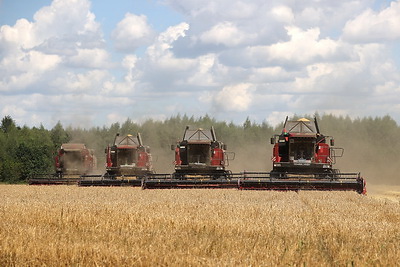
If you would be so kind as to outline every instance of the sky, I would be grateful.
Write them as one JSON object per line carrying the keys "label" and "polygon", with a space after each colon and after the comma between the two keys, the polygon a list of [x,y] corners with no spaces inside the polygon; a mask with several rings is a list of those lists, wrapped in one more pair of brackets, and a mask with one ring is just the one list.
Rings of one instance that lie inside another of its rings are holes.
{"label": "sky", "polygon": [[139,123],[148,119],[163,120],[178,114],[199,117],[207,114],[219,120],[241,124],[248,118],[257,123],[265,122],[275,125],[291,115],[331,114],[356,118],[390,115],[400,125],[400,1],[378,0],[142,0],[0,0],[0,117],[10,115],[18,125],[53,127],[59,120],[63,125],[87,128],[122,123],[128,118]]}

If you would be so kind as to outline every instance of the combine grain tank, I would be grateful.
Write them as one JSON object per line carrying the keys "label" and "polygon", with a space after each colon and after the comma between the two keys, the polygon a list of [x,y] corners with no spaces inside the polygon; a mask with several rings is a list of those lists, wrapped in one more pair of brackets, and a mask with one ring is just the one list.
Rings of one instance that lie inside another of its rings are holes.
{"label": "combine grain tank", "polygon": [[152,166],[152,159],[149,146],[144,146],[139,132],[136,137],[130,134],[121,136],[117,133],[114,139],[113,144],[108,146],[105,150],[106,156],[106,174],[102,175],[84,175],[78,185],[83,186],[141,186],[141,181],[145,176],[153,173]]}
{"label": "combine grain tank", "polygon": [[76,184],[80,178],[81,175],[89,174],[95,170],[97,166],[97,162],[96,158],[94,154],[94,150],[86,148],[85,144],[79,143],[66,143],[62,144],[55,157],[55,168],[56,172],[51,174],[41,175],[36,175],[28,180],[29,184]]}
{"label": "combine grain tank", "polygon": [[217,140],[213,126],[210,130],[196,129],[190,129],[186,127],[182,140],[171,147],[175,154],[175,172],[172,174],[159,174],[148,177],[143,184],[143,188],[237,188],[237,180],[233,179],[233,174],[225,168],[229,165],[229,160],[234,158],[234,153],[229,153],[230,157],[229,159],[225,144]]}
{"label": "combine grain tank", "polygon": [[311,121],[305,118],[289,122],[287,117],[281,134],[275,135],[271,138],[271,144],[273,144],[273,168],[270,173],[256,172],[245,172],[239,182],[239,189],[291,190],[351,190],[360,193],[366,192],[364,179],[360,175],[360,173],[342,173],[337,169],[332,168],[337,158],[343,155],[344,149],[334,147],[334,138],[321,134],[318,125],[317,120]]}

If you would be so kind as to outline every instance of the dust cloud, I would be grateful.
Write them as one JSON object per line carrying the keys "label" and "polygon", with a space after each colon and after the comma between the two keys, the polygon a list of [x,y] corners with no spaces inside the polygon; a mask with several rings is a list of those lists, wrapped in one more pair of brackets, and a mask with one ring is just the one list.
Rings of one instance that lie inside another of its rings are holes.
{"label": "dust cloud", "polygon": [[337,158],[337,163],[334,167],[338,169],[343,173],[346,172],[360,172],[362,177],[367,181],[367,191],[374,190],[374,187],[378,185],[385,185],[389,186],[400,185],[400,167],[398,163],[398,157],[394,157],[395,154],[392,155],[385,153],[385,149],[378,145],[360,141],[355,138],[351,138],[343,142],[343,148],[345,148],[345,152],[342,158]]}
{"label": "dust cloud", "polygon": [[227,169],[229,169],[234,173],[248,171],[269,172],[272,168],[272,163],[271,159],[272,153],[272,146],[268,144],[264,140],[264,142],[257,143],[247,144],[243,146],[238,146],[232,145],[227,148],[229,148],[228,152],[235,152],[235,159],[230,161]]}
{"label": "dust cloud", "polygon": [[151,151],[153,163],[153,168],[155,172],[155,173],[162,174],[169,174],[174,172],[174,162],[175,158],[174,151],[171,150],[170,147],[164,147],[162,148],[158,147],[154,147],[156,148],[151,148]]}
{"label": "dust cloud", "polygon": [[[70,142],[73,143],[84,143],[86,147],[86,148],[94,150],[94,154],[96,158],[96,168],[91,172],[87,174],[94,175],[101,175],[105,174],[106,170],[105,169],[106,161],[105,148],[106,148],[108,144],[104,142],[99,138],[91,133],[82,134],[78,132],[75,131],[71,133],[72,138]],[[110,142],[112,142],[112,138]]]}

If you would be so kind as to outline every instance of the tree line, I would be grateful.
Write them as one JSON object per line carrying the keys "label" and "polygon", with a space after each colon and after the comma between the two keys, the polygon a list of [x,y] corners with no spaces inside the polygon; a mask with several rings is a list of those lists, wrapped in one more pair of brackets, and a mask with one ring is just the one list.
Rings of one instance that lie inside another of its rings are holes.
{"label": "tree line", "polygon": [[[93,127],[89,129],[75,128],[71,126],[64,127],[59,121],[52,129],[46,129],[41,125],[37,127],[18,126],[10,116],[6,116],[1,120],[0,131],[0,182],[21,183],[32,175],[54,172],[54,157],[61,144],[69,142],[85,143],[87,147],[95,150],[101,173],[105,160],[104,150],[107,145],[112,143],[117,132],[123,135],[141,133],[144,144],[150,146],[152,152],[155,171],[161,173],[173,171],[173,153],[170,149],[171,145],[182,138],[185,127],[209,129],[213,125],[218,140],[223,141],[228,147],[228,151],[235,152],[235,157],[228,168],[234,171],[250,170],[259,171],[269,171],[271,167],[272,146],[269,142],[271,136],[280,133],[282,129],[284,117],[281,124],[274,127],[266,122],[260,124],[253,122],[248,118],[241,124],[216,120],[208,115],[196,118],[185,115],[175,115],[163,121],[149,119],[142,123],[137,123],[128,118],[123,124],[116,122],[109,126]],[[343,172],[361,172],[367,180],[373,183],[383,183],[400,184],[399,172],[400,144],[398,140],[400,128],[390,116],[378,117],[369,117],[353,119],[347,116],[321,115],[316,114],[304,116],[311,119],[315,116],[318,120],[321,133],[335,137],[335,146],[345,148],[345,153],[342,159],[337,159],[337,167]],[[302,116],[295,116],[289,119],[296,119]]]}

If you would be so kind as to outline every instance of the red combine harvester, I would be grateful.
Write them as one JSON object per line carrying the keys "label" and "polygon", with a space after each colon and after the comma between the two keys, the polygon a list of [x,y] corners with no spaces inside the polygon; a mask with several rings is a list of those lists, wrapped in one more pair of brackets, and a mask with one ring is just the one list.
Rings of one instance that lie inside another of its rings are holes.
{"label": "red combine harvester", "polygon": [[244,172],[242,178],[238,181],[239,189],[274,190],[330,190],[355,191],[361,194],[366,194],[365,180],[360,175],[360,173],[342,173],[337,169],[332,168],[336,161],[336,157],[342,157],[344,150],[343,148],[334,148],[334,141],[333,137],[321,135],[316,118],[312,121],[304,118],[299,120],[289,121],[287,116],[281,135],[274,135],[271,139],[271,144],[273,144],[273,167],[272,171],[268,173],[258,172]]}
{"label": "red combine harvester", "polygon": [[[234,175],[225,167],[229,165],[229,160],[233,160],[235,154],[226,152],[226,145],[217,140],[213,126],[210,130],[197,129],[192,131],[187,125],[184,133],[182,141],[178,142],[176,146],[172,145],[171,149],[175,151],[175,172],[172,174],[155,174],[148,177],[143,182],[142,189],[153,188],[237,188],[237,180],[232,179]],[[234,155],[230,159],[228,155]]]}
{"label": "red combine harvester", "polygon": [[117,133],[114,139],[113,145],[109,145],[105,150],[106,156],[106,174],[102,175],[84,175],[79,182],[79,186],[141,186],[141,182],[144,177],[153,173],[152,166],[152,159],[149,147],[143,145],[142,139],[139,132],[136,137],[129,134],[124,136],[121,136]]}
{"label": "red combine harvester", "polygon": [[89,174],[96,169],[97,165],[96,158],[92,149],[86,148],[85,144],[79,143],[66,143],[62,144],[55,157],[55,165],[56,173],[44,175],[36,175],[29,179],[28,183],[32,185],[35,184],[76,184],[79,180],[81,175]]}

